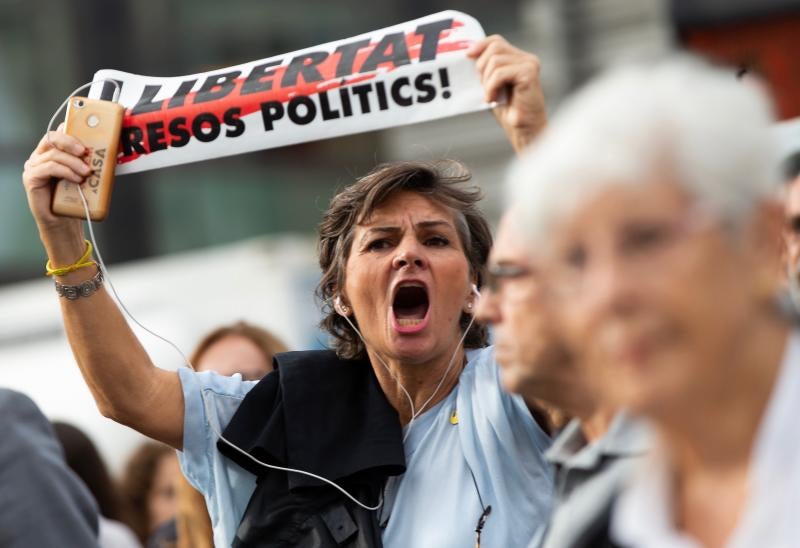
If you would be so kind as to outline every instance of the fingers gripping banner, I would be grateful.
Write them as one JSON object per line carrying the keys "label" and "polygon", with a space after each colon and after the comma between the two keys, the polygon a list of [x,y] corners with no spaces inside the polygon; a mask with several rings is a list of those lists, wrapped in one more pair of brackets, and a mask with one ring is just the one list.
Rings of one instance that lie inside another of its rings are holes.
{"label": "fingers gripping banner", "polygon": [[[93,79],[112,78],[122,86],[119,100],[125,109],[116,174],[125,174],[252,151],[436,119],[488,108],[473,61],[465,55],[471,45],[485,36],[480,24],[474,18],[456,11],[447,11],[356,37],[232,67],[181,77],[148,77],[112,70],[99,70]],[[114,87],[109,81],[92,86],[90,97],[112,98]]]}

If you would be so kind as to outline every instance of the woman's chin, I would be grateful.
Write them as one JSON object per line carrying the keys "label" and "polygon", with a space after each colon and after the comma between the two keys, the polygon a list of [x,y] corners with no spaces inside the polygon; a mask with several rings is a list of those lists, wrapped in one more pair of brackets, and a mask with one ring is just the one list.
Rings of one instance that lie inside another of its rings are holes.
{"label": "woman's chin", "polygon": [[414,363],[419,363],[426,362],[434,358],[435,350],[435,342],[428,337],[418,335],[413,337],[407,336],[397,335],[392,343],[392,353],[398,359],[405,362]]}

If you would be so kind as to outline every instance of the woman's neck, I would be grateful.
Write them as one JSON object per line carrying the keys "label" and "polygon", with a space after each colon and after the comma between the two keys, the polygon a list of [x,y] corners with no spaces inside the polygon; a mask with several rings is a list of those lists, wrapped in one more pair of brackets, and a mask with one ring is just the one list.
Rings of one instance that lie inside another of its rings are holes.
{"label": "woman's neck", "polygon": [[751,448],[776,382],[788,339],[788,329],[764,327],[752,334],[746,343],[737,346],[725,368],[726,373],[715,379],[707,392],[707,397],[691,397],[675,406],[670,416],[653,417],[659,429],[671,448],[674,463],[687,471],[708,467],[712,468],[749,460]]}
{"label": "woman's neck", "polygon": [[[400,360],[383,358],[383,362],[374,352],[368,352],[369,358],[381,387],[389,402],[397,411],[403,427],[411,421],[413,413],[420,414],[434,406],[448,395],[458,383],[459,377],[465,365],[466,357],[464,349],[458,346],[429,361],[411,363]],[[413,404],[413,411],[409,401],[409,396]]]}
{"label": "woman's neck", "polygon": [[674,415],[653,418],[668,450],[672,468],[674,493],[673,506],[676,525],[708,546],[723,546],[741,517],[747,498],[748,477],[753,446],[777,378],[786,346],[788,332],[784,327],[769,323],[751,331],[743,342],[732,352],[726,375],[715,380],[715,387],[709,387],[708,397],[693,397],[675,406]]}

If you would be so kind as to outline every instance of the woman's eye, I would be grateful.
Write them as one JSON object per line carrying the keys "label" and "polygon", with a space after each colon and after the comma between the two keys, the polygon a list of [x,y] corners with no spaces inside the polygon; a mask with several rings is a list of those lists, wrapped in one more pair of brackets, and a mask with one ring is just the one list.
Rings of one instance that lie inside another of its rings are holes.
{"label": "woman's eye", "polygon": [[639,225],[641,226],[630,227],[623,236],[622,241],[623,248],[632,251],[646,250],[658,246],[667,240],[670,234],[669,227],[661,225]]}
{"label": "woman's eye", "polygon": [[378,239],[371,242],[367,245],[367,250],[369,251],[385,249],[390,246],[390,242],[385,239]]}
{"label": "woman's eye", "polygon": [[564,260],[568,267],[573,270],[582,270],[586,265],[588,254],[584,246],[576,246],[571,248],[565,253]]}
{"label": "woman's eye", "polygon": [[449,245],[449,241],[447,238],[440,236],[434,236],[426,240],[426,245],[437,247],[443,247]]}

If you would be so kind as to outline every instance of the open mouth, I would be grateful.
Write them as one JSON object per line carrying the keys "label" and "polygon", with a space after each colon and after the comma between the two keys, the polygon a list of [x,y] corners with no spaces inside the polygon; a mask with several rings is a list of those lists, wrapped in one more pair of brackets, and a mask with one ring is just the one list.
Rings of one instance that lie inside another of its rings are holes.
{"label": "open mouth", "polygon": [[426,318],[429,307],[429,301],[427,291],[423,285],[404,285],[398,288],[393,301],[392,308],[398,328],[412,328],[421,326]]}

